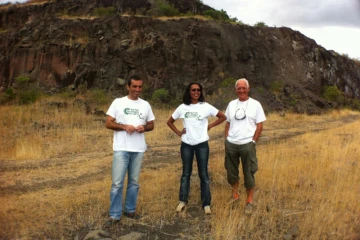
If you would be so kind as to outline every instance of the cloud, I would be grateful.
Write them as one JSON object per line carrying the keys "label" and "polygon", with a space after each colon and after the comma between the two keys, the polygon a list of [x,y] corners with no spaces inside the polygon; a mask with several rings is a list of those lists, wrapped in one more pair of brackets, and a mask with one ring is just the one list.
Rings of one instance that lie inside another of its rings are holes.
{"label": "cloud", "polygon": [[15,2],[22,3],[27,1],[29,0],[0,0],[0,4],[3,4],[11,2],[12,3],[17,3]]}
{"label": "cloud", "polygon": [[[302,1],[301,5],[297,4],[292,5],[292,1],[287,2],[279,9],[287,9],[285,10],[272,9],[273,21],[278,24],[299,25],[316,27],[331,26],[360,27],[360,5],[359,0],[344,0],[340,1],[330,0],[318,0],[316,1]],[[269,19],[271,19],[269,15]]]}
{"label": "cloud", "polygon": [[260,0],[203,0],[204,3],[218,10],[223,9],[232,17],[234,17],[246,24],[253,25],[258,22],[264,22],[269,26],[275,26],[279,27],[284,26],[294,29],[313,39],[319,44],[328,49],[332,49],[339,53],[345,53],[352,57],[360,58],[360,48],[358,47],[360,38],[360,0]]}
{"label": "cloud", "polygon": [[220,1],[216,0],[204,0],[203,2],[217,9],[224,9],[230,15],[237,18],[245,23],[252,25],[257,22],[262,21],[271,26],[273,25],[284,26],[298,25],[307,26],[335,26],[360,27],[360,0],[301,0],[275,0],[271,1],[267,0],[236,0],[224,0]]}

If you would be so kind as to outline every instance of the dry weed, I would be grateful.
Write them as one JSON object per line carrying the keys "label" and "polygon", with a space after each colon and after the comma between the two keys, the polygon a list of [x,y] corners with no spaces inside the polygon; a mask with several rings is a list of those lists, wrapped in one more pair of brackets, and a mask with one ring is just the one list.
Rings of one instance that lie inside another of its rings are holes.
{"label": "dry weed", "polygon": [[[209,131],[211,155],[209,165],[212,195],[212,215],[206,219],[201,208],[199,181],[194,163],[189,206],[183,214],[177,215],[174,210],[178,200],[178,191],[181,174],[181,162],[179,154],[180,140],[165,124],[173,110],[154,109],[156,118],[154,131],[146,133],[148,147],[140,180],[141,187],[138,202],[138,210],[144,217],[139,224],[165,234],[170,237],[225,239],[278,239],[287,236],[303,239],[355,239],[359,236],[360,206],[360,171],[358,161],[360,153],[357,147],[360,143],[359,126],[359,113],[346,110],[331,112],[325,115],[315,116],[288,114],[282,117],[277,114],[268,114],[263,133],[258,145],[259,170],[256,176],[255,210],[251,216],[243,215],[245,189],[240,189],[241,201],[233,205],[229,200],[230,192],[224,167],[224,124]],[[83,109],[75,107],[69,102],[68,107],[60,108],[41,103],[28,106],[0,106],[1,195],[0,226],[0,235],[7,238],[26,239],[32,238],[71,239],[83,231],[101,227],[107,216],[111,180],[112,142],[112,132],[104,128],[104,118],[85,113]],[[181,121],[176,121],[177,126],[181,129]],[[101,106],[105,112],[108,106]]]}

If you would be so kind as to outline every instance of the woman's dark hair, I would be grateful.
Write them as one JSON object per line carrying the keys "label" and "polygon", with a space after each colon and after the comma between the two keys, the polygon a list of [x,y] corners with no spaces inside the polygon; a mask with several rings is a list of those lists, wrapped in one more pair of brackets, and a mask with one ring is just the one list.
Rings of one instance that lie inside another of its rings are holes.
{"label": "woman's dark hair", "polygon": [[200,90],[200,96],[198,101],[200,102],[204,102],[205,100],[202,89],[203,89],[201,84],[200,84],[196,82],[193,82],[191,83],[187,86],[183,95],[183,103],[186,105],[190,105],[191,103],[190,89],[193,84],[197,84],[199,86]]}

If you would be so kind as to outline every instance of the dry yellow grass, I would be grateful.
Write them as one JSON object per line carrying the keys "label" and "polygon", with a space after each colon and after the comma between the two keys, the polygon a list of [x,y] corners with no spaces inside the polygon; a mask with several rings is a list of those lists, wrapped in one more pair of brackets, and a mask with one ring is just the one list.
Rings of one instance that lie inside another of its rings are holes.
{"label": "dry yellow grass", "polygon": [[200,15],[193,15],[191,16],[177,16],[169,17],[163,16],[155,17],[158,19],[162,21],[175,20],[191,18],[194,18],[200,20],[207,21],[211,20],[211,18]]}
{"label": "dry yellow grass", "polygon": [[[287,114],[283,117],[271,113],[264,125],[263,135],[258,145],[259,170],[256,175],[257,183],[255,195],[256,208],[250,217],[243,214],[245,191],[241,188],[241,202],[236,205],[229,204],[230,192],[223,163],[224,123],[210,131],[211,156],[209,166],[211,181],[213,215],[205,217],[201,208],[199,184],[195,163],[191,186],[191,195],[188,210],[178,216],[174,211],[178,198],[179,181],[181,174],[181,161],[179,155],[180,139],[167,127],[166,122],[173,110],[154,109],[156,118],[155,130],[146,134],[149,149],[145,157],[140,181],[141,185],[137,211],[145,217],[136,225],[150,229],[149,234],[158,232],[170,238],[217,239],[281,239],[285,236],[294,235],[299,239],[356,239],[360,237],[360,170],[358,161],[360,153],[357,147],[360,143],[360,113],[347,110],[330,112],[324,115],[314,116]],[[107,216],[111,178],[112,144],[112,132],[104,128],[104,118],[85,114],[81,108],[74,108],[70,102],[66,108],[51,107],[40,102],[29,106],[0,106],[0,165],[1,169],[0,180],[0,235],[12,239],[31,239],[48,238],[53,239],[81,237],[88,231],[102,227]],[[122,224],[126,229],[128,220],[123,219]],[[105,112],[108,106],[101,106]]]}
{"label": "dry yellow grass", "polygon": [[[220,212],[223,214],[216,223],[217,229],[216,233],[217,239],[237,239],[237,235],[233,235],[236,229],[243,237],[259,239],[274,239],[286,234],[293,228],[298,228],[299,232],[297,236],[301,239],[353,239],[359,233],[360,207],[359,194],[360,186],[359,182],[360,178],[359,166],[356,160],[360,158],[356,146],[360,140],[354,130],[359,128],[359,121],[351,124],[324,131],[320,133],[309,133],[289,139],[285,142],[277,143],[270,143],[265,146],[259,146],[260,169],[257,175],[256,210],[251,218],[241,215],[234,218],[230,217],[232,210]],[[223,203],[227,201],[223,194],[219,194],[216,206],[220,203],[219,207],[223,209]],[[220,182],[224,182],[223,174],[218,174]],[[215,171],[221,169],[221,164],[215,167]],[[238,208],[234,214],[239,214]],[[213,193],[222,192],[220,190]]]}
{"label": "dry yellow grass", "polygon": [[62,15],[60,15],[56,17],[62,20],[67,19],[75,20],[78,19],[92,20],[97,18],[98,17],[90,16],[80,16],[82,15],[77,16],[64,14]]}

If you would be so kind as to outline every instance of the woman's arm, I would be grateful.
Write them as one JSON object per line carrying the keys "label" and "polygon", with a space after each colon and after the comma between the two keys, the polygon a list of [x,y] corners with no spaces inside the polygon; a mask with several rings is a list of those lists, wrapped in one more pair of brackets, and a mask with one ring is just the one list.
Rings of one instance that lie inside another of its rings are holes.
{"label": "woman's arm", "polygon": [[219,110],[216,116],[217,118],[218,116],[218,119],[210,124],[208,126],[208,130],[209,130],[214,127],[220,124],[226,120],[226,116],[220,111]]}
{"label": "woman's arm", "polygon": [[184,128],[182,132],[178,130],[176,126],[174,124],[175,121],[172,116],[168,119],[167,124],[170,128],[171,128],[173,132],[177,134],[179,136],[183,136],[181,135],[186,133],[186,131]]}

